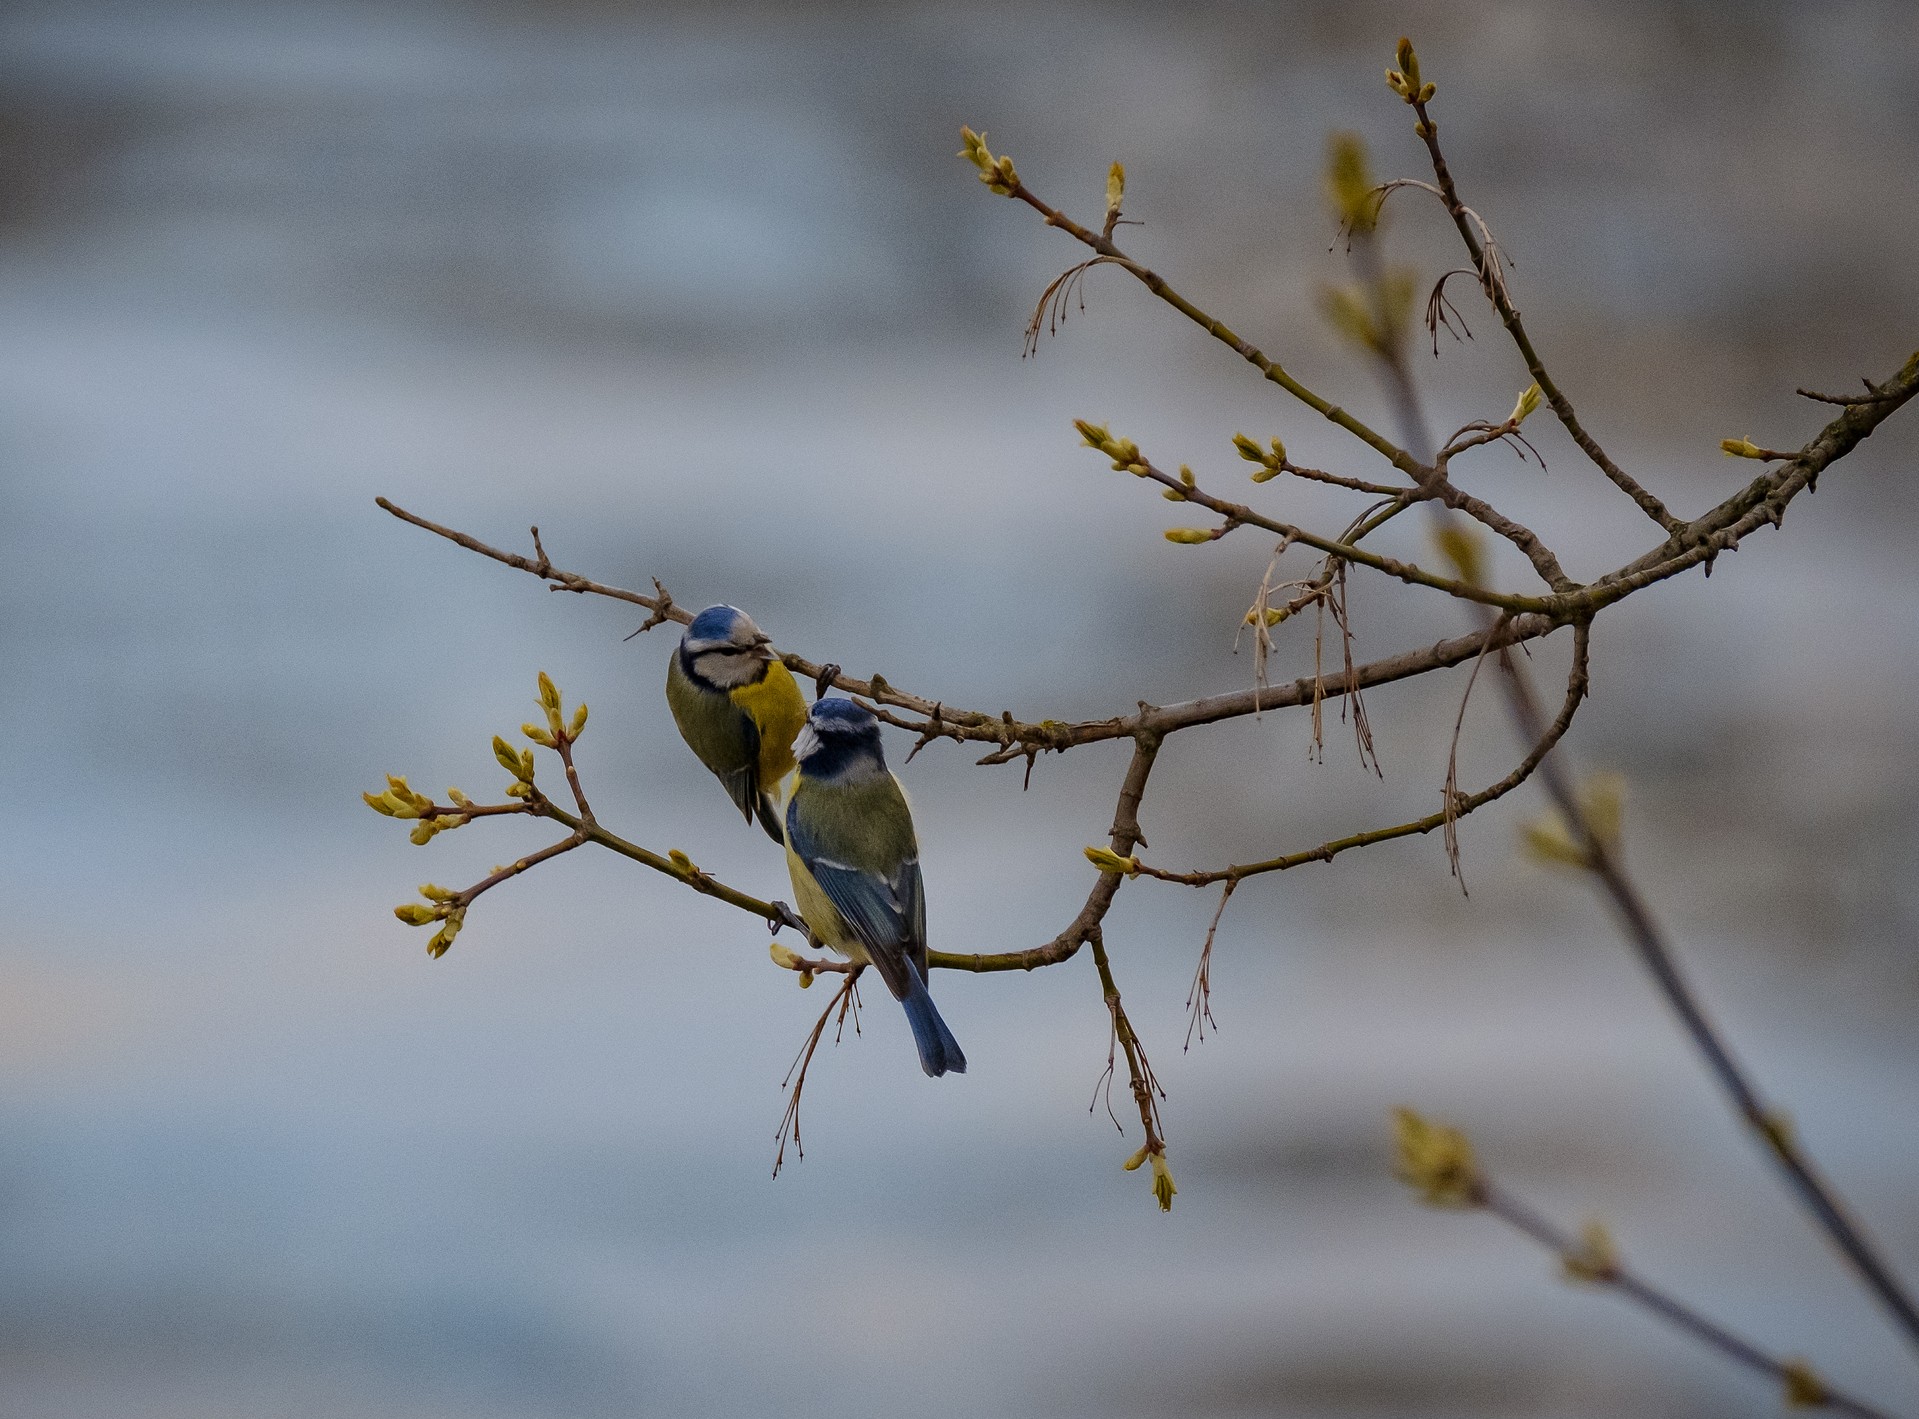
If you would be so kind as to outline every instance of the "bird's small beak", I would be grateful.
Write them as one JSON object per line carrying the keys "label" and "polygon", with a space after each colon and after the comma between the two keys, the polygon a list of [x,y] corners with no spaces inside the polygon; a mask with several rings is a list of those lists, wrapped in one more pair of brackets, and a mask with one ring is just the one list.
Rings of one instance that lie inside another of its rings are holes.
{"label": "bird's small beak", "polygon": [[780,659],[779,655],[771,647],[770,638],[762,635],[753,642],[752,649],[753,653],[763,660],[770,663]]}

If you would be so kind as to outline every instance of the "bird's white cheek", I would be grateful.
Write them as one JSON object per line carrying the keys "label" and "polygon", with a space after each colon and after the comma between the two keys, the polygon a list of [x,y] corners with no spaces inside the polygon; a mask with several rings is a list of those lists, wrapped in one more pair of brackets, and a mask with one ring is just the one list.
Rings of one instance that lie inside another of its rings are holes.
{"label": "bird's white cheek", "polygon": [[796,760],[803,761],[810,757],[820,746],[820,738],[811,725],[803,726],[793,746],[793,752]]}

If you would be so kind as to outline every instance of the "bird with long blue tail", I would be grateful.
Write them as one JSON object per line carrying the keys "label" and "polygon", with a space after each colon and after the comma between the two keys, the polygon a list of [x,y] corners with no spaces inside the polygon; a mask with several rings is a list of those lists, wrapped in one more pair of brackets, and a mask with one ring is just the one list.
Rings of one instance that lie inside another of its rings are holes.
{"label": "bird with long blue tail", "polygon": [[799,765],[785,813],[788,868],[803,919],[823,944],[856,962],[870,964],[905,1010],[926,1075],[965,1072],[966,1059],[929,995],[925,906],[917,842],[905,793],[885,764],[878,721],[870,711],[844,698],[822,698],[815,703],[793,749]]}
{"label": "bird with long blue tail", "polygon": [[703,609],[689,624],[669,664],[666,694],[675,721],[689,748],[716,777],[749,822],[756,818],[774,842],[784,843],[779,787],[795,766],[792,744],[806,722],[806,704],[791,674],[771,648],[769,639],[746,613],[726,604]]}

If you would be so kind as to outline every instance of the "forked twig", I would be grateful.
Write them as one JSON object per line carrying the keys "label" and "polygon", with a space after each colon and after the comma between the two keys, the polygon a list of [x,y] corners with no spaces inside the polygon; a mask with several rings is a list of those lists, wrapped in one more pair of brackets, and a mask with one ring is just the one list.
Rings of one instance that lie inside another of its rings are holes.
{"label": "forked twig", "polygon": [[863,966],[853,965],[846,973],[840,987],[828,1001],[782,1082],[788,1096],[777,1134],[778,1147],[772,1170],[773,1177],[777,1178],[783,1166],[785,1149],[790,1139],[800,1160],[804,1158],[800,1119],[801,1100],[813,1059],[829,1022],[835,1022],[835,1045],[839,1043],[850,1014],[856,1036],[860,1033],[858,983]]}
{"label": "forked twig", "polygon": [[1240,879],[1228,879],[1223,887],[1220,899],[1208,927],[1186,1003],[1189,1014],[1189,1026],[1182,1052],[1189,1051],[1195,1035],[1203,1042],[1208,1024],[1217,1032],[1218,1026],[1210,1011],[1210,963],[1217,931],[1227,905]]}

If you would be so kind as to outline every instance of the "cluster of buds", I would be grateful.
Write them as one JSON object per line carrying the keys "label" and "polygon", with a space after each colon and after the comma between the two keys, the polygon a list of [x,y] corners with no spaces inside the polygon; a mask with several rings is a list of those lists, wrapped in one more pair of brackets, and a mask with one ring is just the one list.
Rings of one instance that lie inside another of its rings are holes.
{"label": "cluster of buds", "polygon": [[1408,1107],[1394,1109],[1396,1153],[1395,1173],[1430,1205],[1446,1207],[1477,1207],[1484,1201],[1484,1183],[1469,1142],[1460,1130],[1430,1123]]}
{"label": "cluster of buds", "polygon": [[[1578,787],[1577,802],[1584,829],[1600,849],[1609,851],[1618,847],[1623,825],[1624,780],[1617,774],[1605,773],[1590,777]],[[1590,869],[1596,866],[1582,839],[1556,810],[1526,822],[1521,828],[1521,844],[1527,855],[1544,864]]]}
{"label": "cluster of buds", "polygon": [[470,820],[465,813],[457,811],[471,806],[471,801],[455,787],[448,790],[455,809],[440,808],[429,798],[411,789],[404,777],[388,775],[388,789],[381,794],[363,793],[363,800],[375,811],[387,817],[418,820],[409,838],[416,845],[424,845],[438,833],[461,826]]}
{"label": "cluster of buds", "polygon": [[1398,42],[1396,52],[1398,68],[1385,71],[1388,84],[1409,106],[1430,102],[1436,93],[1435,85],[1429,82],[1422,82],[1417,56],[1409,38],[1401,37]]}
{"label": "cluster of buds", "polygon": [[1255,440],[1241,433],[1236,433],[1231,442],[1241,458],[1260,466],[1250,475],[1255,484],[1271,480],[1287,469],[1287,451],[1282,441],[1276,438],[1270,440],[1270,450],[1262,449]]}
{"label": "cluster of buds", "polygon": [[1153,1192],[1161,1210],[1169,1212],[1177,1190],[1162,1148],[1155,1148],[1149,1143],[1129,1157],[1122,1165],[1125,1171],[1134,1171],[1147,1162],[1151,1163],[1153,1178]]}
{"label": "cluster of buds", "polygon": [[[562,742],[571,743],[579,738],[587,721],[588,711],[585,702],[578,705],[569,725],[563,721],[561,695],[546,672],[541,672],[538,677],[539,697],[546,719],[546,728],[530,722],[522,725],[522,733],[532,742],[546,748],[557,749]],[[531,778],[529,774],[524,777],[530,782]]]}
{"label": "cluster of buds", "polygon": [[[962,131],[963,148],[958,155],[972,163],[978,170],[979,180],[1000,195],[1012,196],[1019,186],[1020,180],[1010,156],[992,154],[986,145],[984,135],[963,126]],[[1111,181],[1109,177],[1109,194],[1111,190]],[[1123,186],[1123,170],[1120,178]]]}
{"label": "cluster of buds", "polygon": [[402,904],[394,909],[395,916],[406,925],[419,926],[440,922],[440,928],[430,940],[427,949],[430,957],[437,958],[444,954],[463,927],[467,906],[458,893],[431,883],[425,883],[418,889],[425,902]]}
{"label": "cluster of buds", "polygon": [[1147,476],[1149,470],[1137,444],[1129,439],[1116,439],[1107,427],[1084,420],[1074,420],[1074,427],[1081,436],[1084,446],[1094,448],[1112,460],[1112,466],[1115,471],[1125,471],[1141,477]]}
{"label": "cluster of buds", "polygon": [[772,960],[780,968],[799,973],[799,984],[802,989],[810,988],[814,982],[815,976],[802,957],[778,941],[770,942],[769,953]]}
{"label": "cluster of buds", "polygon": [[532,749],[516,749],[507,743],[503,737],[496,735],[493,740],[493,750],[497,761],[513,776],[515,781],[505,790],[509,797],[524,799],[531,797],[534,791],[535,764]]}
{"label": "cluster of buds", "polygon": [[1086,858],[1103,873],[1123,874],[1129,877],[1137,876],[1141,867],[1136,857],[1122,855],[1103,847],[1089,846],[1083,849]]}

